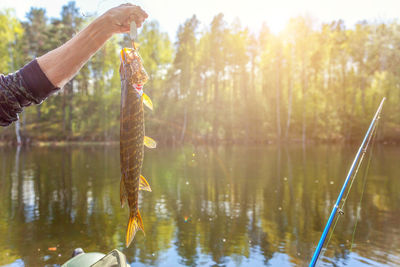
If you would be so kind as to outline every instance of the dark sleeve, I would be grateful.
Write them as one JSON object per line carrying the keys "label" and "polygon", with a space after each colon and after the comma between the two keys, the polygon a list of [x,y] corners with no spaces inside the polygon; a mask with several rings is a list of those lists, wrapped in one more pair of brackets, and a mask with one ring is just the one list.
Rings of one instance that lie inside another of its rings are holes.
{"label": "dark sleeve", "polygon": [[35,59],[16,72],[5,76],[0,74],[0,126],[6,126],[10,124],[14,121],[18,120],[18,113],[22,112],[23,107],[31,105],[32,103],[39,104],[51,94],[59,89],[54,86],[48,79]]}

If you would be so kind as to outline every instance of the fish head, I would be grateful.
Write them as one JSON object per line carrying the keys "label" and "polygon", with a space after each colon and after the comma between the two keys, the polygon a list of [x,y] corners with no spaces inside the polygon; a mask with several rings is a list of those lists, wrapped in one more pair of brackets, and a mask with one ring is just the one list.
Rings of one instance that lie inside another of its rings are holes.
{"label": "fish head", "polygon": [[137,84],[142,86],[146,83],[148,79],[148,75],[143,66],[142,60],[137,50],[129,48],[123,48],[121,51],[121,63],[128,73],[126,73],[125,77],[129,79],[131,84]]}

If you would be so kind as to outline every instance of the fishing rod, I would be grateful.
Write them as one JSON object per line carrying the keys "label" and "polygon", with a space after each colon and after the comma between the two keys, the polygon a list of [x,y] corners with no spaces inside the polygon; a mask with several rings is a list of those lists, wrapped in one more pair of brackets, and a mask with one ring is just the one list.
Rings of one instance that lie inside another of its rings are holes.
{"label": "fishing rod", "polygon": [[[344,193],[353,174],[356,165],[359,160],[361,155],[365,153],[372,135],[375,129],[376,124],[382,109],[383,104],[386,98],[384,97],[381,102],[374,116],[366,133],[362,143],[359,148],[357,153],[350,168],[344,183],[334,206],[318,244],[316,248],[313,256],[309,265],[309,267],[314,267],[320,255],[321,251],[326,239],[328,233],[330,229],[335,216],[337,212],[344,213],[340,208],[339,210],[339,205],[342,199]],[[360,165],[363,159],[362,156],[358,165]]]}

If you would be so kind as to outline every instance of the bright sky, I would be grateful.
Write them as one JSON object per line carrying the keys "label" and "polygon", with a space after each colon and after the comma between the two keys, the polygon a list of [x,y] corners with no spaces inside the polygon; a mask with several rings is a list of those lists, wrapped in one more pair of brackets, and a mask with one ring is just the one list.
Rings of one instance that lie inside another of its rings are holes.
{"label": "bright sky", "polygon": [[[361,20],[373,20],[384,21],[400,18],[400,0],[275,0],[245,0],[241,1],[233,0],[138,0],[129,2],[139,5],[148,12],[149,18],[159,21],[162,30],[168,32],[171,38],[175,39],[178,26],[195,14],[204,25],[208,25],[216,14],[222,12],[225,16],[225,20],[230,24],[238,16],[243,26],[247,26],[253,31],[258,31],[263,21],[276,33],[282,30],[289,19],[299,15],[310,15],[319,22],[328,22],[342,18],[349,27]],[[0,8],[10,7],[15,9],[17,16],[21,19],[25,19],[25,13],[33,6],[46,8],[48,17],[58,17],[62,7],[69,0],[1,0]],[[76,0],[83,13],[96,12],[102,13],[109,8],[128,1],[114,0]]]}

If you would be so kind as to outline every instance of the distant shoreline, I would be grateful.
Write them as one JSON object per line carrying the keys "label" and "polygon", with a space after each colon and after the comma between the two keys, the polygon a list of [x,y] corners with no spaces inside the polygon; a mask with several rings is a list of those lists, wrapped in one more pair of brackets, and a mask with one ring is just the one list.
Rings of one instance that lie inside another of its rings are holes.
{"label": "distant shoreline", "polygon": [[[246,145],[269,145],[280,144],[284,145],[291,144],[302,144],[301,140],[282,140],[281,141],[273,140],[249,142],[248,143],[241,141],[229,142],[225,140],[220,140],[217,142],[190,142],[180,143],[160,142],[158,143],[168,147],[172,146],[191,145],[196,145],[200,146],[204,145],[217,146],[235,145],[239,146]],[[115,146],[119,145],[119,141],[34,141],[36,142],[25,143],[21,144],[24,146],[43,147],[52,147],[75,146]],[[308,140],[305,145],[332,144],[330,145],[339,144],[356,144],[362,141],[360,140],[353,140],[349,141],[341,140]],[[400,145],[400,141],[396,140],[378,140],[377,143],[384,145]],[[12,142],[0,141],[0,147],[15,147],[17,146],[16,142]]]}
{"label": "distant shoreline", "polygon": [[[36,141],[38,142],[34,142],[26,144],[27,143],[25,143],[21,145],[28,146],[43,147],[54,146],[58,147],[75,145],[84,146],[90,146],[117,145],[119,144],[119,141]],[[0,141],[0,147],[3,146],[17,146],[16,142],[6,142]]]}

